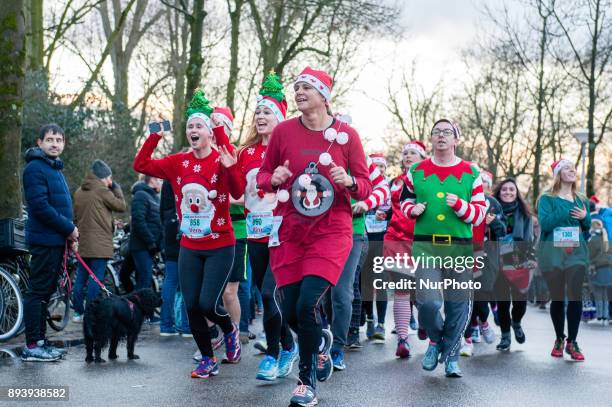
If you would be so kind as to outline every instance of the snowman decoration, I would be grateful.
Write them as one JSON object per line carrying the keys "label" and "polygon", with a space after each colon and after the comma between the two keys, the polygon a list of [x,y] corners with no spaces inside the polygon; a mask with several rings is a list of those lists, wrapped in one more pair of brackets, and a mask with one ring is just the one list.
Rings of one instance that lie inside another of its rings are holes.
{"label": "snowman decoration", "polygon": [[212,190],[208,191],[203,185],[195,183],[188,183],[182,187],[181,191],[183,195],[180,207],[182,216],[181,227],[181,232],[190,238],[195,239],[201,238],[211,234],[211,223],[215,213],[215,208],[210,200],[216,198],[217,190]]}

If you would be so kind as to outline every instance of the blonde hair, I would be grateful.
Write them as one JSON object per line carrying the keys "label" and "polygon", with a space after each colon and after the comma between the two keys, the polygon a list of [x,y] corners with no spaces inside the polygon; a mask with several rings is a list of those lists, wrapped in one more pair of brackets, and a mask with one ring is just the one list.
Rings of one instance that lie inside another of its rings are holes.
{"label": "blonde hair", "polygon": [[[542,193],[538,198],[536,204],[536,211],[539,206],[540,198],[545,195],[552,196],[558,196],[561,189],[561,172],[560,170],[554,178],[553,176],[552,182],[549,188]],[[571,190],[574,201],[577,197],[583,200],[587,199],[577,192],[577,180],[572,183]]]}
{"label": "blonde hair", "polygon": [[244,148],[252,146],[261,142],[263,138],[257,131],[255,119],[255,115],[253,115],[252,121],[247,131],[246,137],[244,141],[239,148]]}

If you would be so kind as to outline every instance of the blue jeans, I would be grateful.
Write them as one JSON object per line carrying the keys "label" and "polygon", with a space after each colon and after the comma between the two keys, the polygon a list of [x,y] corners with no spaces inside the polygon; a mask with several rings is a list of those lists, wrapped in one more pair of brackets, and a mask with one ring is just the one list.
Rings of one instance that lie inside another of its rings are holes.
{"label": "blue jeans", "polygon": [[331,288],[331,295],[332,315],[331,328],[333,335],[333,347],[340,349],[346,344],[348,332],[352,314],[352,302],[354,298],[354,287],[356,270],[359,263],[364,242],[364,236],[356,234],[353,237],[353,245],[340,277],[336,285]]}
{"label": "blue jeans", "polygon": [[182,314],[180,320],[185,326],[179,326],[178,321],[175,325],[174,316],[175,297],[177,293],[178,283],[178,262],[173,260],[167,260],[162,288],[162,304],[160,316],[160,332],[174,332],[175,329],[182,332],[189,333],[189,329],[184,302],[180,309]]}
{"label": "blue jeans", "polygon": [[132,252],[132,255],[134,262],[136,270],[136,283],[135,290],[143,288],[151,288],[153,259],[149,252],[144,250],[140,250]]}
{"label": "blue jeans", "polygon": [[249,325],[251,307],[250,306],[251,296],[252,276],[252,272],[249,260],[246,265],[246,281],[239,282],[238,292],[238,296],[241,309],[241,317],[239,327],[240,332],[247,332]]}
{"label": "blue jeans", "polygon": [[[97,283],[90,278],[88,273],[83,266],[79,262],[77,269],[77,274],[73,289],[73,307],[76,313],[80,314],[84,314],[84,290],[87,285],[87,303],[91,302],[98,295],[100,288]],[[96,258],[86,258],[83,259],[88,266],[99,280],[103,282],[108,259]]]}
{"label": "blue jeans", "polygon": [[174,302],[173,307],[173,313],[175,321],[175,326],[178,332],[183,333],[191,334],[191,330],[189,324],[188,317],[184,300],[182,294],[180,290],[180,284],[178,287],[179,291],[176,293]]}

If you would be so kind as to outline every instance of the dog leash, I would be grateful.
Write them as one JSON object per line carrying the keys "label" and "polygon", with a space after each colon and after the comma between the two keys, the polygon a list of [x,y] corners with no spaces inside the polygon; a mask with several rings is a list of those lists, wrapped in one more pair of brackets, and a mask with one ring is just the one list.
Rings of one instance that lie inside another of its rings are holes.
{"label": "dog leash", "polygon": [[105,286],[96,276],[93,272],[88,266],[82,258],[78,252],[74,251],[73,252],[78,261],[85,269],[89,274],[91,278],[95,281],[100,288],[104,292],[109,296],[112,294]]}

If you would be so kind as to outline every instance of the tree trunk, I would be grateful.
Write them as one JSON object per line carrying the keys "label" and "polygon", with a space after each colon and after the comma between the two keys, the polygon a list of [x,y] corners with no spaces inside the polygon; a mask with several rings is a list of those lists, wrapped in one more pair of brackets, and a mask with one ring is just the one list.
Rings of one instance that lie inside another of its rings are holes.
{"label": "tree trunk", "polygon": [[544,122],[543,114],[545,94],[544,87],[544,75],[547,38],[547,17],[543,17],[542,22],[542,26],[539,51],[538,81],[537,106],[537,125],[534,158],[534,167],[532,183],[533,189],[533,196],[532,198],[533,208],[536,207],[537,200],[540,194],[540,167],[542,159],[542,144],[544,129],[543,121]]}
{"label": "tree trunk", "polygon": [[0,9],[0,171],[2,178],[0,185],[0,218],[19,217],[21,212],[21,185],[20,178],[21,156],[20,152],[21,144],[21,126],[23,102],[23,89],[25,73],[25,31],[24,4],[23,0],[15,0],[4,3]]}
{"label": "tree trunk", "polygon": [[[238,58],[239,54],[239,47],[240,25],[241,13],[244,0],[235,0],[235,7],[234,11],[229,10],[231,25],[230,65],[229,72],[229,76],[227,84],[226,97],[226,105],[234,112],[235,93],[239,72]],[[229,7],[229,1],[228,3],[228,9]]]}
{"label": "tree trunk", "polygon": [[44,64],[43,60],[44,50],[43,23],[43,0],[27,0],[26,6],[27,14],[26,18],[27,32],[29,39],[27,42],[27,68],[31,71],[37,71],[43,68]]}

